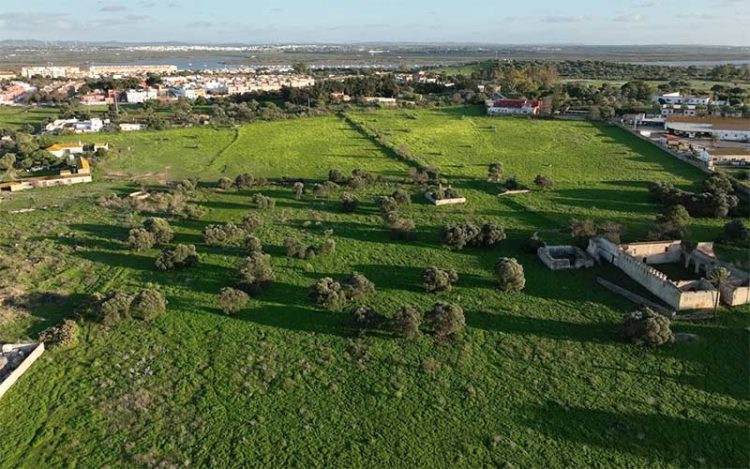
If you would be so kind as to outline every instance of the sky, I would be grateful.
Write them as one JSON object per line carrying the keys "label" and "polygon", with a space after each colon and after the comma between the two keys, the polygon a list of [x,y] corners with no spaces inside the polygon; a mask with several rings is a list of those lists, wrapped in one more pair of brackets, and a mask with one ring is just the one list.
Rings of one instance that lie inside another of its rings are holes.
{"label": "sky", "polygon": [[282,2],[246,0],[0,0],[0,39],[21,39],[142,42],[175,41],[194,43],[341,43],[364,42],[446,42],[503,44],[689,44],[750,46],[750,0],[467,0],[286,0]]}

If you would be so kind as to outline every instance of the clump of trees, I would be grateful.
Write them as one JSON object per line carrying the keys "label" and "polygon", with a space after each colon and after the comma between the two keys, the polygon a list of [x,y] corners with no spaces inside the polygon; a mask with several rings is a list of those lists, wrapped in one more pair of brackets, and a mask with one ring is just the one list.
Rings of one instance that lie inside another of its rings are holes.
{"label": "clump of trees", "polygon": [[456,190],[449,186],[447,187],[437,186],[439,187],[432,188],[425,193],[427,197],[433,200],[438,200],[453,199],[461,198],[461,195]]}
{"label": "clump of trees", "polygon": [[249,300],[249,297],[247,293],[241,290],[229,287],[225,287],[220,290],[217,298],[217,302],[221,311],[228,315],[233,315],[238,313],[242,308],[246,306]]}
{"label": "clump of trees", "polygon": [[246,233],[252,233],[258,229],[262,224],[263,221],[261,216],[256,212],[248,212],[243,218],[241,224]]}
{"label": "clump of trees", "polygon": [[165,313],[167,301],[158,290],[150,289],[145,289],[135,293],[122,292],[118,291],[111,292],[96,299],[90,307],[90,314],[106,326],[113,326],[123,320],[131,318],[146,320],[151,320]]}
{"label": "clump of trees", "polygon": [[399,212],[400,203],[394,197],[388,196],[380,196],[375,199],[376,206],[378,206],[382,216],[384,224],[389,230],[392,238],[401,240],[410,241],[416,238],[416,226],[413,220],[402,216]]}
{"label": "clump of trees", "polygon": [[461,250],[466,246],[477,247],[491,247],[495,245],[506,238],[506,234],[501,226],[491,222],[484,223],[480,226],[472,222],[464,222],[445,225],[442,230],[441,235],[442,244],[450,249]]}
{"label": "clump of trees", "polygon": [[272,268],[270,255],[259,252],[252,252],[245,258],[240,266],[238,274],[239,280],[239,287],[250,294],[255,295],[259,294],[270,286],[275,280],[275,275]]}
{"label": "clump of trees", "polygon": [[361,301],[375,293],[375,284],[361,274],[354,272],[341,283],[329,277],[326,277],[319,280],[310,288],[308,297],[316,304],[332,311],[340,311],[348,302],[357,302]]}
{"label": "clump of trees", "polygon": [[235,177],[234,184],[235,188],[239,190],[247,189],[256,186],[265,185],[266,181],[262,179],[256,179],[253,175],[246,173],[242,173]]}
{"label": "clump of trees", "polygon": [[178,244],[172,249],[163,249],[157,258],[155,264],[158,269],[163,270],[174,270],[197,266],[199,260],[199,256],[194,245],[190,244]]}
{"label": "clump of trees", "polygon": [[76,321],[70,319],[66,319],[59,325],[48,328],[41,332],[39,336],[39,341],[44,343],[46,347],[57,348],[67,348],[76,346],[78,342],[80,334],[80,327]]}
{"label": "clump of trees", "polygon": [[554,185],[553,180],[549,177],[541,174],[536,176],[533,182],[536,186],[542,190],[546,190],[551,189]]}
{"label": "clump of trees", "polygon": [[621,331],[624,338],[634,344],[655,347],[673,342],[674,338],[670,326],[670,320],[665,316],[659,314],[647,307],[643,308],[625,315]]}
{"label": "clump of trees", "polygon": [[275,207],[275,201],[271,198],[260,193],[254,193],[252,200],[252,204],[258,209],[271,209]]}
{"label": "clump of trees", "polygon": [[589,239],[597,235],[596,225],[592,219],[579,219],[573,218],[570,222],[569,227],[571,236],[575,245],[584,249],[588,246]]}
{"label": "clump of trees", "polygon": [[437,339],[440,340],[446,340],[454,336],[465,328],[465,318],[463,309],[458,304],[439,302],[434,304],[431,310],[427,312],[425,316],[432,325]]}
{"label": "clump of trees", "polygon": [[677,205],[682,205],[692,217],[709,217],[722,218],[728,215],[739,206],[739,198],[736,194],[730,179],[720,174],[712,174],[703,181],[703,191],[699,193],[690,192],[675,188],[673,184],[664,182],[651,183],[648,190],[654,200],[667,207]]}
{"label": "clump of trees", "polygon": [[202,231],[204,243],[210,246],[220,246],[237,245],[242,241],[246,234],[245,229],[231,223],[227,223],[223,225],[207,225]]}
{"label": "clump of trees", "polygon": [[359,199],[353,194],[348,192],[344,192],[341,196],[340,200],[341,206],[341,211],[345,213],[350,213],[355,212],[359,204]]}
{"label": "clump of trees", "polygon": [[217,187],[222,190],[227,190],[231,189],[234,185],[234,183],[230,178],[224,177],[222,177],[218,180]]}
{"label": "clump of trees", "polygon": [[185,217],[191,220],[198,220],[204,217],[206,213],[206,209],[200,206],[194,205],[186,205],[183,211]]}
{"label": "clump of trees", "polygon": [[407,206],[411,204],[411,197],[409,193],[405,190],[401,188],[398,188],[392,193],[391,198],[396,201],[399,206]]}
{"label": "clump of trees", "polygon": [[506,292],[517,292],[522,290],[525,286],[525,278],[523,266],[514,258],[501,257],[495,264],[495,273],[499,289]]}
{"label": "clump of trees", "polygon": [[421,334],[420,327],[422,323],[422,315],[419,310],[410,306],[402,306],[396,313],[392,321],[393,327],[395,332],[408,339],[413,340],[419,338]]}
{"label": "clump of trees", "polygon": [[248,253],[261,252],[263,251],[262,241],[257,237],[252,235],[248,235],[245,239],[245,248]]}
{"label": "clump of trees", "polygon": [[450,291],[459,278],[458,273],[452,269],[445,270],[432,266],[425,269],[422,273],[422,284],[425,291],[429,293],[438,292]]}
{"label": "clump of trees", "polygon": [[287,257],[296,257],[302,259],[311,259],[321,255],[331,255],[335,253],[336,244],[334,239],[330,238],[326,239],[321,245],[306,245],[296,238],[291,236],[284,239],[284,244]]}
{"label": "clump of trees", "polygon": [[329,170],[328,181],[337,185],[347,185],[352,188],[356,189],[362,186],[374,183],[378,179],[373,174],[363,169],[357,168],[352,170],[351,177],[346,177],[341,171],[334,169]]}

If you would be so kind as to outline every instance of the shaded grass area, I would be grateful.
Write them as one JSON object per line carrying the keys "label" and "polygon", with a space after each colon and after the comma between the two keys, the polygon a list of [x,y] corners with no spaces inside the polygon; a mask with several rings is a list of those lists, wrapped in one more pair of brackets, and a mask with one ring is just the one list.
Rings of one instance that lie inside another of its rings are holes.
{"label": "shaded grass area", "polygon": [[[203,259],[196,269],[160,273],[153,265],[158,249],[133,254],[123,245],[129,228],[143,219],[97,207],[95,200],[101,193],[133,191],[137,184],[104,182],[18,194],[0,205],[0,215],[8,228],[0,232],[1,253],[16,243],[49,243],[64,265],[42,264],[15,282],[29,291],[60,291],[63,301],[33,307],[30,317],[0,328],[0,341],[33,338],[39,330],[69,315],[86,295],[116,289],[135,291],[150,283],[166,293],[169,314],[150,323],[127,320],[112,330],[88,323],[78,349],[47,352],[3,400],[0,410],[2,466],[176,465],[331,466],[342,467],[515,466],[744,466],[748,456],[748,307],[722,311],[720,320],[706,324],[674,323],[675,331],[697,333],[701,340],[649,351],[620,342],[617,331],[621,315],[634,306],[596,284],[597,275],[616,280],[620,273],[604,266],[581,271],[551,272],[520,246],[533,231],[542,230],[550,241],[568,242],[565,226],[572,215],[614,220],[626,226],[628,239],[639,239],[656,210],[644,193],[649,180],[669,180],[689,188],[701,177],[616,134],[587,124],[554,122],[535,133],[542,146],[566,129],[582,136],[581,143],[560,144],[555,158],[538,152],[525,129],[526,121],[461,118],[463,107],[448,111],[421,111],[406,123],[395,110],[366,115],[385,131],[396,133],[406,124],[415,128],[401,137],[421,158],[423,151],[443,152],[442,170],[470,200],[466,206],[436,208],[423,202],[421,190],[408,186],[414,203],[402,211],[416,221],[419,239],[411,243],[390,240],[373,203],[374,196],[393,192],[395,182],[356,190],[362,202],[355,214],[340,213],[337,192],[329,198],[295,200],[290,188],[272,187],[240,192],[199,189],[193,201],[208,210],[201,221],[172,218],[177,242],[196,243]],[[323,177],[331,166],[343,170],[359,166],[397,179],[407,167],[380,154],[333,118],[245,126],[237,139],[206,128],[195,134],[200,148],[182,155],[187,160],[179,171],[207,178],[246,170],[258,176]],[[466,312],[467,331],[453,344],[439,344],[426,337],[407,343],[383,328],[359,338],[350,314],[317,309],[307,299],[307,288],[322,276],[343,277],[356,269],[375,282],[378,293],[367,302],[389,316],[406,303],[425,311],[437,300],[459,302]],[[203,246],[199,232],[207,223],[239,222],[257,191],[275,198],[276,209],[260,212],[265,222],[257,232],[272,260],[278,280],[235,317],[223,316],[214,302],[219,288],[232,284],[243,249]],[[439,229],[445,222],[467,220],[494,221],[504,226],[509,238],[493,249],[448,250],[440,246]],[[497,159],[526,182],[549,163],[555,165],[555,190],[500,198],[484,180],[487,163]],[[160,162],[178,162],[179,146],[149,154],[147,133],[129,143],[141,158],[118,155],[97,171],[156,172]],[[333,230],[337,254],[306,261],[283,256],[286,235],[318,242],[327,228]],[[500,256],[517,257],[526,270],[527,287],[522,293],[504,294],[495,289],[492,268]],[[422,293],[420,273],[428,265],[457,269],[460,279],[453,291],[433,296]],[[699,220],[690,228],[710,239],[720,232],[719,222]],[[482,143],[484,125],[496,125],[515,152],[506,152],[499,136]],[[314,135],[315,123],[340,139],[329,144]],[[601,159],[625,151],[619,172]],[[7,211],[31,206],[48,209],[18,215]],[[155,135],[180,143],[183,136],[170,132]],[[289,166],[273,163],[288,156]],[[414,142],[435,138],[423,147]],[[296,144],[285,139],[304,135]]]}

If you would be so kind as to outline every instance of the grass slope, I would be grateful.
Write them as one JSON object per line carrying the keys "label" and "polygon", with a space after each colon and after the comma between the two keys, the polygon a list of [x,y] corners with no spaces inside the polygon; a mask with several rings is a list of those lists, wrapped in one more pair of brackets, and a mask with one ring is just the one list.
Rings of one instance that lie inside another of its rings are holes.
{"label": "grass slope", "polygon": [[[132,190],[136,185],[117,182],[17,194],[0,206],[7,227],[0,235],[2,252],[10,252],[16,244],[40,246],[39,272],[29,271],[13,281],[32,291],[59,291],[62,299],[33,307],[31,316],[0,326],[0,340],[23,338],[68,314],[83,294],[112,289],[134,290],[152,282],[168,295],[169,313],[151,323],[127,321],[110,331],[89,323],[79,348],[47,352],[1,402],[0,466],[207,465],[381,467],[578,466],[684,467],[689,466],[742,467],[748,460],[747,307],[722,312],[722,320],[712,324],[675,324],[674,330],[700,334],[701,340],[650,351],[621,343],[615,334],[621,315],[633,307],[595,284],[596,275],[618,276],[606,268],[572,272],[551,272],[519,247],[534,229],[555,230],[573,214],[612,217],[627,224],[630,237],[642,231],[655,208],[645,200],[645,183],[658,178],[692,186],[701,176],[617,132],[584,124],[459,117],[466,110],[416,112],[417,120],[389,111],[364,116],[424,158],[433,158],[469,199],[468,206],[437,208],[425,204],[416,189],[407,212],[417,223],[420,238],[411,244],[389,240],[371,199],[394,190],[394,183],[358,190],[363,203],[355,214],[339,213],[336,193],[330,200],[294,200],[289,188],[260,189],[277,200],[277,208],[262,213],[265,223],[257,233],[272,256],[277,282],[236,317],[223,316],[213,303],[217,290],[231,283],[242,250],[201,246],[200,231],[205,224],[238,220],[250,210],[251,192],[199,191],[195,201],[210,210],[202,221],[173,220],[179,242],[197,243],[203,257],[199,268],[162,274],[152,267],[157,250],[132,254],[122,244],[129,226],[141,220],[98,207],[94,202],[100,193]],[[407,168],[376,152],[372,145],[331,118],[244,126],[233,144],[231,131],[200,130],[194,152],[182,152],[184,135],[197,130],[151,134],[174,145],[148,152],[148,134],[128,136],[135,159],[123,151],[97,171],[155,172],[163,164],[210,179],[246,170],[258,176],[322,177],[330,167],[362,166],[390,177]],[[375,282],[379,290],[370,304],[390,315],[403,303],[426,309],[437,299],[461,303],[467,314],[467,331],[454,345],[440,345],[425,337],[411,344],[378,330],[359,340],[348,313],[331,313],[311,306],[306,289],[321,276],[343,277],[356,269]],[[495,249],[452,252],[439,246],[438,228],[449,220],[492,220],[506,226],[510,238]],[[549,172],[559,184],[554,191],[499,199],[483,181],[487,163],[496,160],[526,181],[538,172]],[[304,260],[283,257],[283,238],[290,234],[320,241],[324,229],[333,229],[338,248],[335,256]],[[527,287],[522,293],[503,294],[493,288],[492,266],[499,256],[517,256],[526,269]],[[448,294],[426,295],[420,291],[420,272],[428,264],[459,270],[459,285]],[[719,224],[700,221],[694,229],[715,237]],[[18,214],[7,211],[33,205],[47,210]]]}

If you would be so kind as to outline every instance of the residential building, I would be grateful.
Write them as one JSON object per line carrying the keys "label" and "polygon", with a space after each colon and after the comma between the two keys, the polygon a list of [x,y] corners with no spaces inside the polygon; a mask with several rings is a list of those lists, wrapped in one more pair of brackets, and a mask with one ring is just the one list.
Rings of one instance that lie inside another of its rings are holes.
{"label": "residential building", "polygon": [[537,100],[529,100],[524,98],[520,99],[516,99],[500,98],[501,99],[487,100],[487,114],[492,116],[499,115],[539,115],[541,108],[541,101]]}
{"label": "residential building", "polygon": [[78,154],[82,154],[84,151],[84,145],[79,141],[77,144],[73,143],[64,143],[54,144],[44,150],[59,158]]}
{"label": "residential building", "polygon": [[136,123],[120,123],[119,126],[120,131],[127,132],[134,131],[138,131],[146,129],[146,124]]}
{"label": "residential building", "polygon": [[85,158],[81,157],[76,161],[75,166],[61,170],[58,176],[47,176],[28,178],[7,182],[0,183],[0,191],[5,191],[14,192],[36,188],[49,187],[61,185],[69,185],[83,183],[92,182],[92,176],[89,161]]}
{"label": "residential building", "polygon": [[45,126],[45,131],[49,133],[59,132],[66,129],[70,129],[75,133],[94,133],[99,132],[103,129],[104,125],[109,123],[109,120],[103,120],[99,118],[93,118],[89,120],[83,121],[74,118],[72,119],[59,119],[52,122]]}
{"label": "residential building", "polygon": [[364,103],[374,103],[379,104],[383,106],[396,106],[397,102],[396,98],[378,97],[363,97]]}
{"label": "residential building", "polygon": [[710,97],[686,96],[682,96],[680,92],[674,92],[652,97],[652,101],[659,104],[682,105],[692,105],[705,106],[709,104],[711,100]]}
{"label": "residential building", "polygon": [[150,100],[154,100],[158,99],[158,90],[151,88],[136,90],[132,89],[126,91],[126,101],[129,103],[143,103]]}
{"label": "residential building", "polygon": [[76,77],[81,76],[81,70],[79,67],[57,66],[35,66],[31,67],[23,67],[21,70],[21,75],[27,79],[36,76],[41,76],[47,78],[57,78]]}

